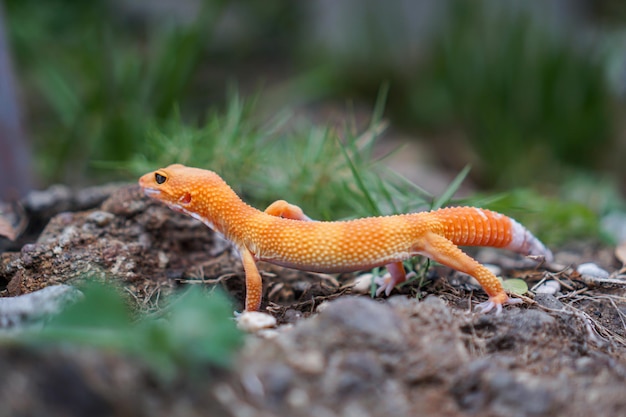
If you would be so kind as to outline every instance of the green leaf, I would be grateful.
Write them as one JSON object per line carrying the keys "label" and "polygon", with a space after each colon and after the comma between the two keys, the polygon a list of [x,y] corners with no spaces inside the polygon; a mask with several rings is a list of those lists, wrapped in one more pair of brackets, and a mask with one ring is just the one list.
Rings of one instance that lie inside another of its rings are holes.
{"label": "green leaf", "polygon": [[75,328],[87,327],[91,328],[126,329],[130,326],[131,320],[130,311],[117,289],[106,285],[93,282],[89,282],[79,288],[84,295],[83,299],[71,305],[58,315],[52,318],[48,325],[49,328],[60,327],[77,327]]}
{"label": "green leaf", "polygon": [[171,334],[177,354],[181,358],[192,362],[208,362],[223,365],[228,365],[232,357],[232,353],[241,346],[243,339],[242,333],[237,329],[233,314],[232,306],[225,294],[220,291],[215,291],[208,297],[202,293],[201,289],[194,286],[190,288],[172,308],[169,323]]}
{"label": "green leaf", "polygon": [[109,286],[90,282],[82,288],[84,299],[71,306],[50,321],[40,332],[30,331],[18,336],[18,340],[37,346],[61,343],[107,349],[124,354],[136,355],[150,365],[157,374],[166,378],[172,376],[177,369],[192,370],[205,365],[229,366],[232,362],[233,356],[243,343],[243,335],[237,328],[232,314],[233,308],[227,297],[221,291],[215,291],[207,296],[199,288],[193,287],[172,301],[166,318],[143,318],[136,322],[132,321],[130,311],[120,293]]}
{"label": "green leaf", "polygon": [[526,282],[521,279],[515,278],[513,279],[507,279],[503,280],[503,288],[508,292],[519,295],[527,294],[529,288]]}

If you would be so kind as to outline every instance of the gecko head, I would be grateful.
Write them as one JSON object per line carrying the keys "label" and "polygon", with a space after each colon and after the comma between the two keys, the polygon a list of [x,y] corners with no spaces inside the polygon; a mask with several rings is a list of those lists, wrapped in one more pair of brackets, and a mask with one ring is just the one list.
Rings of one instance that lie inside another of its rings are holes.
{"label": "gecko head", "polygon": [[143,175],[139,180],[139,184],[147,195],[166,204],[175,210],[187,212],[197,212],[198,204],[202,204],[206,197],[202,195],[202,189],[206,190],[215,179],[219,179],[218,175],[211,171],[188,167],[180,164],[174,164],[167,167]]}

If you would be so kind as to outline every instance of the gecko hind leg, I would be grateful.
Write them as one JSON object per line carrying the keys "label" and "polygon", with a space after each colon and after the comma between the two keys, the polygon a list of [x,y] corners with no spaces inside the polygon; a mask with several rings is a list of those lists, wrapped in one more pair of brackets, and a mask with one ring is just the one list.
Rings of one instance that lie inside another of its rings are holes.
{"label": "gecko hind leg", "polygon": [[452,242],[446,238],[435,233],[429,232],[419,242],[415,244],[411,251],[418,255],[424,255],[442,264],[452,268],[458,271],[466,273],[474,277],[489,296],[489,300],[476,306],[484,313],[485,313],[495,308],[497,313],[501,312],[503,305],[521,303],[522,299],[511,299],[506,293],[497,277],[488,269],[465,253]]}

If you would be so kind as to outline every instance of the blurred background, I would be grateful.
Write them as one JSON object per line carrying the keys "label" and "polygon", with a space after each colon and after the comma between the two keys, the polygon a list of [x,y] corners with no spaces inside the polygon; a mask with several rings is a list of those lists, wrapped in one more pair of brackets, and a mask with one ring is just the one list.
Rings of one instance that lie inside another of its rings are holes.
{"label": "blurred background", "polygon": [[[626,3],[619,0],[545,0],[539,3],[520,0],[266,0],[262,2],[213,0],[95,0],[87,2],[67,0],[4,0],[0,5],[0,200],[12,199],[56,182],[76,186],[135,179],[137,174],[170,162],[194,163],[215,169],[229,180],[239,181],[254,203],[284,197],[305,206],[308,199],[326,204],[312,209],[321,219],[351,212],[350,201],[333,206],[334,193],[324,196],[317,194],[339,172],[330,159],[340,151],[321,151],[325,143],[354,134],[356,147],[367,134],[377,137],[367,156],[373,160],[385,155],[384,164],[432,194],[439,194],[467,164],[472,167],[464,183],[471,195],[500,196],[480,204],[522,217],[528,212],[542,214],[530,220],[540,229],[560,224],[567,232],[547,241],[592,235],[620,242],[626,235],[623,194],[626,190],[624,103],[626,91]],[[356,149],[350,162],[365,157]],[[269,180],[277,189],[262,188]],[[259,164],[275,168],[266,172]]]}

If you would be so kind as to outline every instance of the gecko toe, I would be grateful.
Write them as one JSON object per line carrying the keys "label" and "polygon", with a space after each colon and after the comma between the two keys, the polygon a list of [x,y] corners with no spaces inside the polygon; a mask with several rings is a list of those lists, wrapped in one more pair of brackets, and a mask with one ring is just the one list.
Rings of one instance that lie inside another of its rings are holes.
{"label": "gecko toe", "polygon": [[499,299],[499,297],[490,297],[488,301],[479,304],[475,306],[476,311],[482,314],[488,313],[495,308],[495,314],[498,315],[502,313],[503,305],[507,305],[518,304],[523,303],[523,300],[519,298],[513,298],[507,297],[507,299],[502,302]]}
{"label": "gecko toe", "polygon": [[382,295],[383,293],[387,296],[389,296],[394,287],[390,274],[384,274],[386,275],[376,277],[374,280],[375,283],[378,287],[376,291],[376,296],[378,297]]}
{"label": "gecko toe", "polygon": [[[475,310],[477,312],[483,314],[490,312],[495,306],[496,308],[496,303],[490,300],[487,301],[476,305]],[[497,305],[501,308],[500,304]]]}

